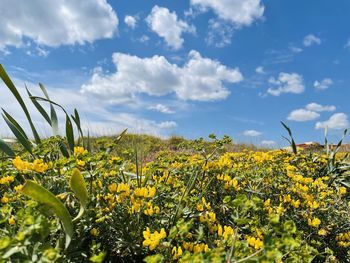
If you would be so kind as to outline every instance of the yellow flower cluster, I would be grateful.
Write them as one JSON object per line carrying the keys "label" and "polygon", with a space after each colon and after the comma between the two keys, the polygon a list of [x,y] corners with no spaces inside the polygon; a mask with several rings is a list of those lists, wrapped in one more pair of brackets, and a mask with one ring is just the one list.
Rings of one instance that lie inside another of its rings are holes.
{"label": "yellow flower cluster", "polygon": [[144,214],[150,216],[152,216],[154,214],[158,214],[160,213],[160,209],[159,206],[153,206],[152,202],[151,201],[147,203],[146,206],[147,206],[145,210],[144,209]]}
{"label": "yellow flower cluster", "polygon": [[234,188],[235,190],[239,190],[240,189],[238,185],[238,180],[234,178],[233,179],[228,175],[227,174],[225,175],[221,174],[223,175],[217,175],[217,179],[225,182],[224,187],[225,189]]}
{"label": "yellow flower cluster", "polygon": [[174,259],[176,259],[182,256],[183,252],[182,248],[181,247],[181,246],[176,247],[175,245],[172,250],[172,254]]}
{"label": "yellow flower cluster", "polygon": [[79,147],[74,147],[74,155],[85,155],[89,152],[85,149],[83,148],[85,147],[81,147],[77,146]]}
{"label": "yellow flower cluster", "polygon": [[247,239],[247,241],[248,245],[252,247],[257,250],[263,247],[263,241],[259,239],[261,238],[250,237],[250,235]]}
{"label": "yellow flower cluster", "polygon": [[195,244],[191,242],[183,242],[183,244],[182,244],[185,250],[196,253],[207,252],[210,250],[207,244],[203,243]]}
{"label": "yellow flower cluster", "polygon": [[34,171],[39,173],[43,173],[47,171],[52,165],[52,163],[44,163],[42,159],[37,159],[32,162],[34,163],[29,163],[28,161],[24,161],[20,158],[22,157],[17,156],[13,161],[13,165],[20,171]]}
{"label": "yellow flower cluster", "polygon": [[156,188],[154,187],[149,186],[145,187],[137,188],[134,190],[134,196],[137,197],[151,198],[155,196],[156,192]]}
{"label": "yellow flower cluster", "polygon": [[218,228],[218,236],[223,236],[224,239],[227,240],[234,235],[234,229],[230,226],[224,226],[224,229],[219,223]]}
{"label": "yellow flower cluster", "polygon": [[350,231],[347,232],[343,233],[342,233],[338,235],[337,234],[336,241],[338,241],[338,245],[341,247],[350,247]]}
{"label": "yellow flower cluster", "polygon": [[197,203],[196,205],[197,211],[201,212],[204,211],[205,207],[208,210],[212,209],[211,208],[211,207],[210,203],[206,202],[206,199],[203,197],[202,196],[201,202]]}
{"label": "yellow flower cluster", "polygon": [[14,181],[14,177],[12,176],[6,176],[1,178],[0,179],[0,185],[8,184]]}
{"label": "yellow flower cluster", "polygon": [[321,224],[321,220],[319,218],[315,217],[313,218],[308,218],[308,225],[312,227],[316,227],[316,228]]}
{"label": "yellow flower cluster", "polygon": [[144,232],[143,230],[143,238],[144,236],[143,246],[148,247],[151,251],[155,249],[159,244],[162,239],[166,238],[166,236],[167,236],[164,228],[161,229],[160,232],[156,231],[153,233],[151,233],[149,228],[148,226]]}

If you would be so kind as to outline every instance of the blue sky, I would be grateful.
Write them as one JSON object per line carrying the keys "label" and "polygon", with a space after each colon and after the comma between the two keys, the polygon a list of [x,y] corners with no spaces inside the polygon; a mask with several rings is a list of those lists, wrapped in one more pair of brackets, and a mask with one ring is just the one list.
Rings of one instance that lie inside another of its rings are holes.
{"label": "blue sky", "polygon": [[[336,141],[348,125],[349,103],[350,33],[348,29],[350,2],[346,0],[333,1],[327,0],[293,1],[259,0],[120,1],[88,0],[66,1],[60,0],[49,2],[38,0],[30,2],[3,0],[9,4],[0,5],[0,21],[3,26],[0,30],[0,60],[22,92],[25,82],[34,94],[40,94],[36,83],[41,82],[46,85],[52,98],[71,110],[75,107],[80,111],[86,124],[85,128],[97,135],[106,135],[116,133],[124,128],[129,128],[132,132],[153,134],[166,137],[175,134],[190,138],[205,137],[211,133],[231,135],[235,141],[275,147],[286,144],[280,136],[286,134],[279,121],[285,121],[293,130],[297,141],[322,141],[325,127],[329,127],[329,138]],[[3,88],[0,105],[22,121],[25,121],[12,96]],[[37,113],[33,113],[44,134],[49,133],[43,121]],[[4,123],[0,122],[2,134],[6,134]]]}

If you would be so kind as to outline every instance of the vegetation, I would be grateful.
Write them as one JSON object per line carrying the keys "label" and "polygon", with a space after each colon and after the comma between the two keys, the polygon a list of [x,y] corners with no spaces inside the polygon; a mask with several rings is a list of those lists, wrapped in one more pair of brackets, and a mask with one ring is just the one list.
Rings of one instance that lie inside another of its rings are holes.
{"label": "vegetation", "polygon": [[[333,150],[326,146],[325,152],[304,152],[297,149],[290,129],[286,126],[293,151],[279,150],[261,151],[253,149],[235,152],[229,137],[219,138],[210,134],[210,143],[202,139],[189,141],[176,137],[163,141],[152,137],[121,134],[115,138],[90,138],[82,133],[78,111],[71,116],[59,105],[50,100],[42,84],[44,97],[30,97],[33,103],[53,129],[53,138],[41,139],[28,113],[27,117],[33,134],[34,142],[11,115],[4,111],[3,116],[18,142],[12,146],[1,140],[0,188],[0,262],[219,262],[350,262],[350,225],[349,164],[346,154],[338,154],[341,143]],[[0,65],[0,76],[15,96],[25,112],[26,106],[4,70]],[[64,111],[66,117],[65,137],[58,136],[56,108]],[[50,113],[46,112],[39,102],[50,104]]]}

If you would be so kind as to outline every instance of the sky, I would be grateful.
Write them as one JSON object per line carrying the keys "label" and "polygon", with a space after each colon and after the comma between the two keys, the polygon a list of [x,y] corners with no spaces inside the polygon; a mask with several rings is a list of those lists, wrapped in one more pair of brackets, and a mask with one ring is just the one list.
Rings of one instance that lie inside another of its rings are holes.
{"label": "sky", "polygon": [[[48,90],[51,99],[63,105],[70,112],[77,108],[84,124],[84,129],[95,135],[113,135],[126,128],[132,133],[144,133],[165,137],[177,135],[192,139],[207,136],[213,132],[218,136],[229,135],[236,141],[277,148],[286,144],[282,136],[287,135],[279,121],[291,126],[296,142],[323,141],[326,127],[330,141],[339,141],[344,130],[349,126],[350,42],[349,22],[350,2],[346,0],[331,1],[327,0],[264,0],[195,0],[169,1],[65,0],[47,1],[1,0],[0,11],[0,60],[22,95],[27,98],[24,87],[25,83],[33,94],[41,96],[38,82],[43,83]],[[28,127],[23,114],[11,93],[0,83],[0,106],[15,117],[24,127]],[[28,99],[25,99],[42,134],[50,136],[50,129]],[[5,136],[10,134],[4,122],[0,121],[0,135]]]}

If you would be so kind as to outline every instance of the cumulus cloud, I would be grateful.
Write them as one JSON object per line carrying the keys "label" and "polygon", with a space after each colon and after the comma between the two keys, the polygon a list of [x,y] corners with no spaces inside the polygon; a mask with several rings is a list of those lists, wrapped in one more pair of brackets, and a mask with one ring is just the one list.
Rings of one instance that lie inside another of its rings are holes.
{"label": "cumulus cloud", "polygon": [[153,105],[147,108],[150,110],[152,110],[167,114],[171,114],[176,113],[167,106],[162,104],[155,104],[157,105]]}
{"label": "cumulus cloud", "polygon": [[317,81],[317,79],[314,83],[314,88],[318,90],[324,90],[329,88],[333,83],[332,79],[328,78],[326,78],[320,81]]}
{"label": "cumulus cloud", "polygon": [[317,122],[315,128],[318,129],[325,129],[326,127],[329,129],[345,129],[349,127],[349,125],[348,116],[344,113],[334,113],[328,120],[321,122]]}
{"label": "cumulus cloud", "polygon": [[262,139],[261,144],[265,146],[270,147],[276,144],[276,142],[272,140],[263,140]]}
{"label": "cumulus cloud", "polygon": [[[108,104],[102,103],[96,98],[82,94],[76,89],[69,89],[46,86],[49,94],[54,101],[62,105],[69,112],[73,112],[74,108],[77,108],[82,119],[82,127],[86,134],[87,130],[94,136],[101,136],[114,135],[119,133],[127,127],[129,132],[150,134],[163,137],[169,135],[173,128],[177,127],[176,121],[166,120],[159,122],[150,119],[144,118],[132,113],[115,111],[109,108]],[[8,89],[1,81],[0,88],[2,91],[0,98],[0,105],[14,117],[31,136],[30,128],[23,112],[17,103],[15,99]],[[49,136],[52,134],[49,126],[28,98],[24,86],[25,80],[13,79],[15,85],[24,99],[35,125],[43,136]],[[4,122],[0,117],[0,127],[2,127],[0,137],[8,137],[12,134]],[[37,85],[30,82],[26,81],[27,86],[33,95],[42,96]],[[64,124],[65,116],[61,110],[57,108],[59,123]],[[48,110],[48,103],[43,103],[40,104]],[[60,126],[60,129],[63,135],[64,127]]]}
{"label": "cumulus cloud", "polygon": [[170,12],[169,9],[155,5],[152,9],[151,13],[150,13],[146,19],[146,21],[151,30],[158,34],[158,35],[164,39],[168,46],[176,50],[181,48],[183,44],[184,40],[181,35],[185,32],[191,33],[195,33],[195,27],[186,23],[185,21],[178,19],[176,12]]}
{"label": "cumulus cloud", "polygon": [[281,72],[276,80],[273,76],[269,79],[269,83],[275,87],[270,87],[266,92],[274,96],[279,96],[284,93],[289,93],[298,94],[303,93],[305,89],[302,76],[296,73],[287,73]]}
{"label": "cumulus cloud", "polygon": [[248,26],[252,24],[256,20],[262,18],[264,11],[264,7],[260,0],[247,0],[243,1],[239,0],[229,0],[231,1],[223,0],[191,0],[191,5],[203,11],[210,9],[216,13],[219,18],[227,21],[233,24],[237,27]]}
{"label": "cumulus cloud", "polygon": [[323,106],[319,104],[315,103],[310,103],[306,105],[306,109],[311,111],[318,112],[331,111],[329,112],[334,111],[336,110],[336,107],[332,105],[327,105]]}
{"label": "cumulus cloud", "polygon": [[261,74],[265,74],[264,68],[262,66],[258,66],[255,70],[256,73]]}
{"label": "cumulus cloud", "polygon": [[243,132],[243,134],[244,136],[255,137],[262,135],[262,133],[258,131],[254,130],[247,130]]}
{"label": "cumulus cloud", "polygon": [[234,29],[231,25],[220,20],[211,19],[209,20],[208,29],[208,34],[205,40],[208,45],[211,45],[220,48],[222,48],[230,44],[231,44],[231,39],[233,35],[234,31]]}
{"label": "cumulus cloud", "polygon": [[320,41],[322,40],[313,34],[308,34],[310,35],[305,36],[303,41],[303,45],[307,47],[314,45],[320,45],[322,41]]}
{"label": "cumulus cloud", "polygon": [[126,15],[124,19],[125,24],[129,27],[133,29],[136,27],[137,23],[137,18],[136,16]]}
{"label": "cumulus cloud", "polygon": [[112,38],[117,29],[118,23],[118,18],[115,12],[106,0],[85,0],[67,1],[63,0],[47,1],[43,0],[27,1],[22,1],[16,4],[11,0],[2,0],[1,5],[5,8],[2,8],[0,19],[0,50],[10,46],[20,47],[24,45],[24,39],[27,38],[39,45],[44,45],[54,47],[61,45],[69,45],[89,43],[102,38]]}
{"label": "cumulus cloud", "polygon": [[211,101],[224,99],[229,96],[230,92],[224,83],[236,83],[242,81],[243,77],[238,68],[229,68],[217,61],[207,58],[202,57],[199,52],[193,50],[189,52],[187,62],[181,67],[175,64],[171,64],[165,57],[156,55],[152,57],[142,58],[122,53],[113,53],[113,59],[117,72],[109,74],[103,73],[101,69],[97,69],[93,74],[89,82],[81,87],[81,91],[86,94],[91,94],[95,96],[100,97],[111,103],[129,103],[135,101],[137,95],[142,93],[152,96],[162,96],[173,93],[181,100]]}
{"label": "cumulus cloud", "polygon": [[296,109],[298,110],[293,110],[289,115],[287,119],[293,121],[298,121],[300,122],[314,120],[320,117],[320,114],[314,111],[303,109]]}

